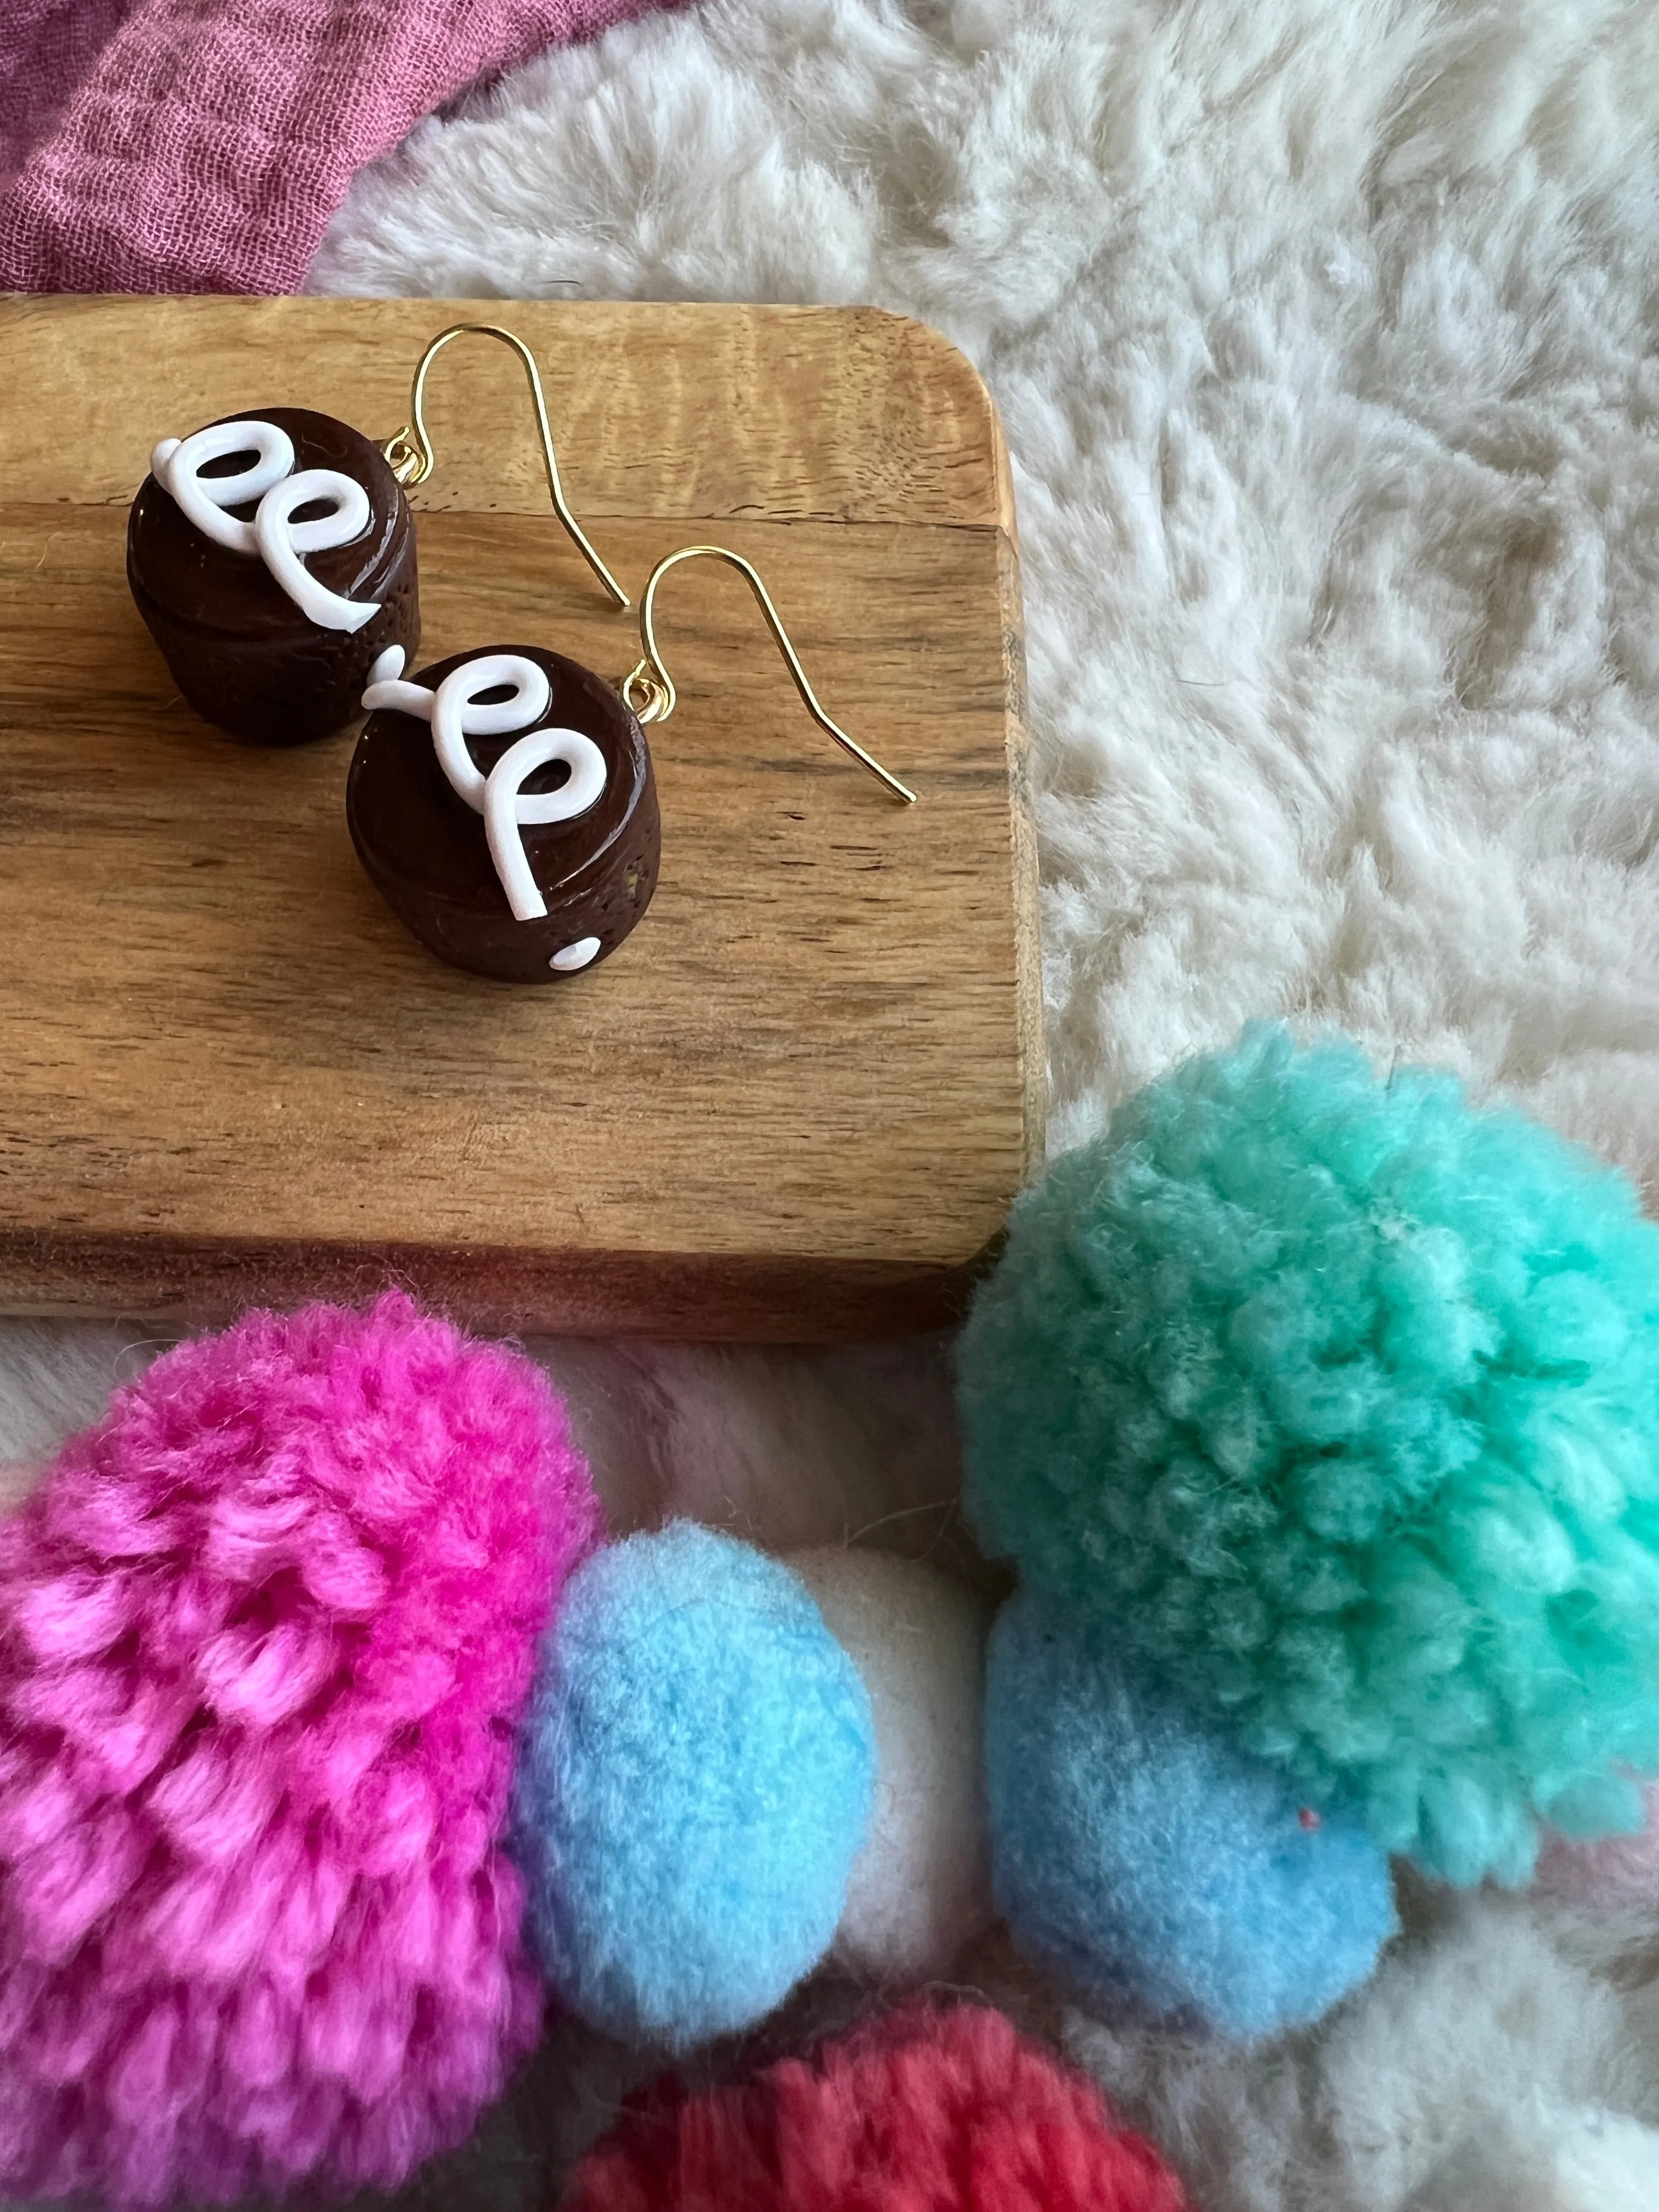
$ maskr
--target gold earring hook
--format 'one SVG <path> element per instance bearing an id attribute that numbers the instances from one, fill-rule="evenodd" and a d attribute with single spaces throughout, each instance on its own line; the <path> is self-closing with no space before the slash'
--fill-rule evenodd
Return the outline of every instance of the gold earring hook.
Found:
<path id="1" fill-rule="evenodd" d="M 495 337 L 516 351 L 525 368 L 534 403 L 550 494 L 557 516 L 595 574 L 619 608 L 629 608 L 631 602 L 596 551 L 570 510 L 563 493 L 539 374 L 532 352 L 514 332 L 497 325 L 464 324 L 447 328 L 432 341 L 422 356 L 412 381 L 410 404 L 413 423 L 403 426 L 382 445 L 382 453 L 399 483 L 408 488 L 425 482 L 435 465 L 435 456 L 423 417 L 424 386 L 430 365 L 438 353 L 453 339 L 469 333 Z"/>
<path id="2" fill-rule="evenodd" d="M 915 804 L 917 795 L 891 774 L 831 719 L 818 702 L 762 579 L 751 563 L 736 553 L 715 545 L 694 545 L 674 551 L 658 563 L 647 583 L 641 604 L 641 635 L 645 655 L 619 685 L 622 695 L 641 724 L 666 720 L 677 705 L 676 689 L 659 653 L 654 630 L 654 602 L 659 584 L 667 571 L 681 562 L 699 556 L 714 557 L 738 569 L 746 579 L 783 657 L 801 699 L 817 725 L 896 797 L 907 804 Z"/>

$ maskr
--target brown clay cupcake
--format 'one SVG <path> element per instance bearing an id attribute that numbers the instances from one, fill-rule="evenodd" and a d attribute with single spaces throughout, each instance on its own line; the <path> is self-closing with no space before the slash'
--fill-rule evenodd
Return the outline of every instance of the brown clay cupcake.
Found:
<path id="1" fill-rule="evenodd" d="M 417 939 L 446 962 L 480 975 L 520 983 L 549 983 L 582 972 L 613 951 L 644 914 L 659 873 L 659 816 L 650 757 L 642 727 L 614 688 L 577 662 L 535 647 L 512 645 L 453 657 L 404 682 L 395 651 L 378 665 L 362 703 L 371 709 L 347 777 L 346 819 L 361 860 L 390 907 Z"/>
<path id="2" fill-rule="evenodd" d="M 298 744 L 338 729 L 356 715 L 370 666 L 392 645 L 411 654 L 420 638 L 415 535 L 404 491 L 376 446 L 347 424 L 309 410 L 273 407 L 211 425 L 185 441 L 163 440 L 131 509 L 127 569 L 133 597 L 185 697 L 202 717 L 236 736 L 264 744 Z"/>

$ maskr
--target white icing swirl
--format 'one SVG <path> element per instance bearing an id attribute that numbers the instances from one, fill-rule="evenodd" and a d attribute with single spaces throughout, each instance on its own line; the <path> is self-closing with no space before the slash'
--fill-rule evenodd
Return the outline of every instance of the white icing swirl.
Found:
<path id="1" fill-rule="evenodd" d="M 151 455 L 151 471 L 196 529 L 227 549 L 250 556 L 258 552 L 254 526 L 225 511 L 235 506 L 257 501 L 294 470 L 296 456 L 290 439 L 280 427 L 262 420 L 218 424 L 198 431 L 183 441 L 169 438 L 158 442 Z M 252 449 L 257 456 L 253 465 L 231 474 L 204 479 L 199 471 L 210 462 Z"/>
<path id="2" fill-rule="evenodd" d="M 163 439 L 151 453 L 151 471 L 194 527 L 229 550 L 261 557 L 276 581 L 314 625 L 349 634 L 358 630 L 378 613 L 380 603 L 357 602 L 332 592 L 311 574 L 300 556 L 350 544 L 368 526 L 373 511 L 367 490 L 356 479 L 336 470 L 315 469 L 295 472 L 293 441 L 279 426 L 257 418 L 210 426 L 183 440 Z M 200 471 L 213 460 L 252 449 L 254 465 L 231 474 L 204 477 Z M 292 520 L 298 507 L 314 501 L 329 501 L 334 512 L 299 523 Z M 258 503 L 252 523 L 234 517 L 228 509 L 251 501 Z"/>
<path id="3" fill-rule="evenodd" d="M 396 710 L 430 722 L 439 763 L 457 795 L 483 817 L 492 862 L 516 920 L 544 919 L 549 911 L 527 862 L 520 832 L 524 826 L 568 821 L 589 811 L 603 794 L 609 776 L 603 754 L 589 736 L 570 728 L 532 729 L 550 702 L 550 687 L 541 666 L 522 655 L 501 653 L 476 656 L 450 672 L 434 690 L 401 679 L 405 655 L 394 645 L 376 659 L 362 702 L 366 711 Z M 468 737 L 510 734 L 517 730 L 528 732 L 507 749 L 487 777 L 477 769 L 466 743 Z M 521 787 L 529 775 L 554 761 L 563 761 L 571 771 L 565 783 L 550 793 L 526 794 Z M 511 686 L 508 698 L 485 702 L 481 693 Z"/>
<path id="4" fill-rule="evenodd" d="M 292 474 L 271 488 L 260 500 L 253 523 L 259 551 L 273 577 L 316 626 L 348 633 L 356 632 L 379 611 L 379 603 L 358 603 L 333 592 L 310 574 L 300 555 L 350 544 L 368 526 L 372 511 L 368 493 L 357 480 L 339 471 L 315 469 Z M 299 507 L 322 500 L 333 503 L 333 513 L 300 522 L 292 519 Z"/>

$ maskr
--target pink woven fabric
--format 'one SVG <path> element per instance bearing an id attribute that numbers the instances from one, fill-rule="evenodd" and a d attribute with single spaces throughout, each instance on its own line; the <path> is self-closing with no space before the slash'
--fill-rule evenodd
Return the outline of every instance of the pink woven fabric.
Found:
<path id="1" fill-rule="evenodd" d="M 227 2202 L 310 2180 L 332 2191 L 397 2185 L 423 2156 L 462 2140 L 540 2027 L 541 1990 L 520 1943 L 521 1881 L 504 1852 L 514 1721 L 529 1690 L 536 1642 L 568 1569 L 598 1536 L 597 1504 L 541 1370 L 508 1350 L 471 1342 L 394 1295 L 365 1315 L 319 1306 L 283 1319 L 263 1313 L 162 1358 L 63 1455 L 17 1516 L 0 1522 L 0 2197 L 88 2194 L 112 2203 Z"/>
<path id="2" fill-rule="evenodd" d="M 588 37 L 652 4 L 641 0 L 0 0 L 0 290 L 295 291 L 355 169 L 396 143 L 416 121 L 488 70 L 516 64 L 549 44 Z"/>

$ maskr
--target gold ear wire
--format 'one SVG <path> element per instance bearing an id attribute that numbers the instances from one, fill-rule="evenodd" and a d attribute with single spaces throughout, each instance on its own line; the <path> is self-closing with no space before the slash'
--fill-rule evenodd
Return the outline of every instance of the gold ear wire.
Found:
<path id="1" fill-rule="evenodd" d="M 436 462 L 423 417 L 423 392 L 429 368 L 436 355 L 453 339 L 470 333 L 496 338 L 514 349 L 525 368 L 534 403 L 548 484 L 556 514 L 593 572 L 619 608 L 628 609 L 632 603 L 596 551 L 570 510 L 562 490 L 542 385 L 534 356 L 522 340 L 508 330 L 496 325 L 463 324 L 446 329 L 430 343 L 422 357 L 412 380 L 410 403 L 413 423 L 403 426 L 382 445 L 382 453 L 400 483 L 409 488 L 426 481 Z"/>
<path id="2" fill-rule="evenodd" d="M 801 699 L 817 725 L 900 800 L 915 805 L 917 795 L 891 774 L 830 718 L 817 700 L 760 575 L 750 562 L 736 553 L 714 545 L 694 545 L 678 550 L 659 562 L 649 578 L 641 602 L 641 633 L 644 656 L 620 684 L 622 695 L 641 724 L 666 720 L 677 705 L 676 689 L 659 653 L 654 631 L 654 600 L 659 582 L 667 571 L 680 562 L 701 556 L 714 557 L 738 569 L 747 580 L 783 657 Z"/>

